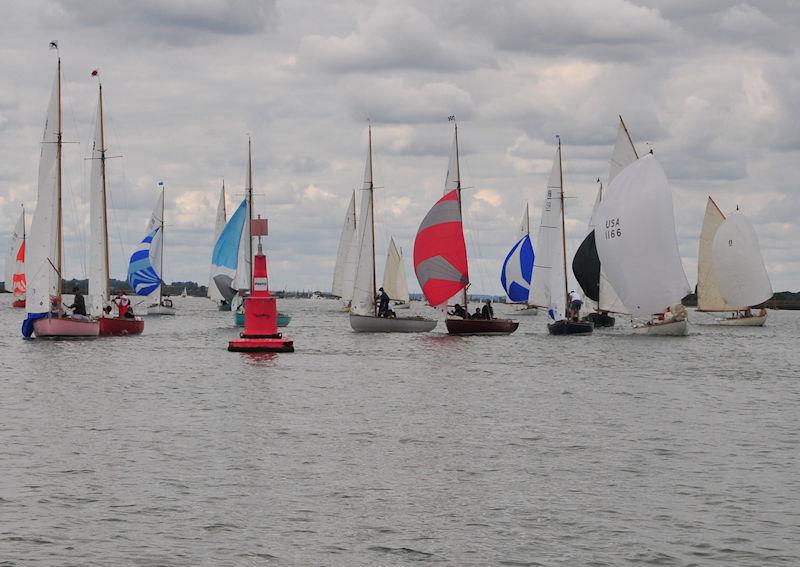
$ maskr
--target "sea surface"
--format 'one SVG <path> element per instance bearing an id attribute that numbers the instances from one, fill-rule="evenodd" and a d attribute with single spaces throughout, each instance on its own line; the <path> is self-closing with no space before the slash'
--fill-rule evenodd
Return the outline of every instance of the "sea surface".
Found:
<path id="1" fill-rule="evenodd" d="M 285 334 L 295 340 L 295 354 L 255 355 L 226 352 L 227 341 L 238 335 L 231 318 L 203 298 L 176 298 L 177 317 L 148 318 L 143 336 L 79 341 L 22 341 L 19 330 L 24 311 L 10 308 L 10 296 L 0 296 L 0 566 L 445 565 L 643 565 L 798 566 L 800 557 L 800 312 L 772 312 L 764 329 L 711 326 L 713 316 L 693 313 L 689 338 L 631 336 L 629 327 L 598 331 L 587 337 L 549 337 L 544 316 L 522 318 L 518 333 L 508 337 L 447 337 L 443 323 L 432 333 L 416 335 L 355 335 L 334 300 L 283 300 L 279 308 L 294 317 Z"/>

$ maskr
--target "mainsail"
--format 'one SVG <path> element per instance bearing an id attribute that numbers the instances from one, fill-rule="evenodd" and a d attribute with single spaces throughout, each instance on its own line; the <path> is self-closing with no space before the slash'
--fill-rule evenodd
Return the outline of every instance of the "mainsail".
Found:
<path id="1" fill-rule="evenodd" d="M 770 281 L 764 264 L 755 230 L 749 220 L 742 213 L 736 213 L 729 216 L 720 226 L 716 233 L 712 244 L 715 271 L 720 292 L 727 303 L 742 308 L 758 305 L 771 298 L 773 293 Z"/>
<path id="2" fill-rule="evenodd" d="M 215 242 L 211 260 L 211 277 L 214 287 L 222 298 L 231 303 L 237 291 L 234 286 L 234 282 L 239 264 L 240 251 L 242 244 L 247 238 L 248 201 L 244 199 L 224 226 Z"/>
<path id="3" fill-rule="evenodd" d="M 671 192 L 665 172 L 651 153 L 638 160 L 621 171 L 611 184 L 598 210 L 597 243 L 598 254 L 611 283 L 629 312 L 638 317 L 646 317 L 661 312 L 681 300 L 690 290 L 679 253 Z"/>
<path id="4" fill-rule="evenodd" d="M 709 195 L 700 236 L 698 258 L 698 283 L 697 287 L 699 311 L 736 311 L 736 306 L 727 304 L 723 298 L 717 283 L 717 278 L 715 273 L 712 249 L 715 235 L 725 219 L 724 215 Z"/>
<path id="5" fill-rule="evenodd" d="M 88 313 L 96 317 L 103 315 L 103 309 L 109 299 L 107 204 L 105 176 L 105 151 L 102 127 L 102 90 L 100 95 L 95 124 L 95 130 L 91 152 L 89 158 L 91 162 L 90 177 L 90 257 L 88 285 Z"/>
<path id="6" fill-rule="evenodd" d="M 8 248 L 5 265 L 5 285 L 6 291 L 12 292 L 16 299 L 24 299 L 26 288 L 25 263 L 25 249 L 26 245 L 25 224 L 25 213 L 23 209 L 11 235 L 9 239 Z"/>
<path id="7" fill-rule="evenodd" d="M 390 299 L 404 303 L 408 303 L 410 299 L 406 278 L 403 258 L 396 245 L 393 238 L 391 238 L 387 254 L 386 262 L 383 275 L 383 286 Z"/>
<path id="8" fill-rule="evenodd" d="M 555 309 L 554 314 L 562 313 L 566 305 L 565 276 L 562 266 L 564 262 L 564 227 L 562 222 L 561 149 L 559 144 L 548 181 L 537 241 L 537 252 L 534 262 L 530 304 L 549 309 Z"/>
<path id="9" fill-rule="evenodd" d="M 225 227 L 227 221 L 225 197 L 225 187 L 223 181 L 218 204 L 216 215 L 215 229 L 212 247 L 215 247 L 220 235 Z M 214 281 L 213 248 L 212 249 L 212 261 L 207 289 L 207 297 L 212 300 L 218 302 L 224 298 Z"/>
<path id="10" fill-rule="evenodd" d="M 371 152 L 371 127 L 369 133 L 370 138 L 369 149 L 365 169 L 360 209 L 359 226 L 356 253 L 356 261 L 355 276 L 352 295 L 351 312 L 358 315 L 376 315 L 375 302 L 375 273 L 373 207 L 373 178 Z"/>
<path id="11" fill-rule="evenodd" d="M 357 225 L 356 216 L 355 193 L 354 191 L 348 206 L 341 232 L 334 271 L 331 293 L 347 301 L 352 299 L 356 262 L 358 238 L 356 229 Z"/>
<path id="12" fill-rule="evenodd" d="M 466 287 L 469 282 L 467 258 L 458 193 L 458 189 L 453 189 L 438 200 L 422 221 L 417 233 L 414 244 L 414 264 L 416 276 L 424 294 L 430 305 L 437 307 L 445 306 L 448 299 Z"/>
<path id="13" fill-rule="evenodd" d="M 146 296 L 159 290 L 163 274 L 159 274 L 162 265 L 163 220 L 164 200 L 164 194 L 162 190 L 145 231 L 146 235 L 137 247 L 130 259 L 128 270 L 128 281 L 137 295 Z"/>

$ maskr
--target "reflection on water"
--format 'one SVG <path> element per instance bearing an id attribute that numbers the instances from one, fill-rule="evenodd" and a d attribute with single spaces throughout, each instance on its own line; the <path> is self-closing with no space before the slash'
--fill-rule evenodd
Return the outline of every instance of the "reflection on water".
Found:
<path id="1" fill-rule="evenodd" d="M 280 308 L 294 317 L 284 334 L 295 341 L 296 353 L 229 353 L 226 344 L 238 335 L 231 313 L 219 312 L 205 299 L 177 298 L 178 316 L 147 319 L 144 335 L 87 341 L 23 341 L 18 331 L 23 312 L 7 308 L 8 296 L 0 298 L 0 514 L 0 565 L 267 565 L 404 565 L 417 562 L 449 565 L 800 564 L 799 357 L 800 313 L 772 312 L 765 329 L 709 326 L 713 316 L 693 313 L 690 338 L 633 337 L 625 326 L 584 337 L 549 337 L 544 317 L 520 317 L 520 330 L 508 337 L 447 337 L 444 325 L 425 335 L 363 335 L 353 333 L 335 301 L 283 300 Z"/>

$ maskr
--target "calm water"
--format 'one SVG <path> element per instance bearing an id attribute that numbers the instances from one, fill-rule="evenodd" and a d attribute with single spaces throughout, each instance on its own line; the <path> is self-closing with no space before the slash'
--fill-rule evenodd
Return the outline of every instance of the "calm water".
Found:
<path id="1" fill-rule="evenodd" d="M 22 312 L 8 308 L 9 296 L 0 299 L 0 565 L 410 565 L 800 565 L 800 313 L 772 312 L 765 329 L 694 325 L 689 338 L 631 337 L 625 329 L 572 338 L 546 336 L 544 317 L 523 317 L 519 332 L 507 338 L 450 338 L 442 327 L 428 335 L 356 335 L 333 301 L 287 300 L 280 307 L 295 317 L 285 334 L 294 337 L 297 353 L 255 356 L 226 352 L 227 340 L 235 336 L 230 313 L 218 313 L 205 299 L 176 299 L 181 314 L 173 318 L 148 318 L 144 336 L 79 342 L 22 341 L 18 333 Z M 712 320 L 692 312 L 693 322 Z"/>

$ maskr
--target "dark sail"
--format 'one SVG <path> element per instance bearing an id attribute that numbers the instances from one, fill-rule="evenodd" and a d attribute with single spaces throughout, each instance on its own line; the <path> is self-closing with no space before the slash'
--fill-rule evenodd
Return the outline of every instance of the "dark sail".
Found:
<path id="1" fill-rule="evenodd" d="M 573 272 L 586 297 L 594 301 L 599 301 L 600 266 L 600 262 L 596 247 L 595 238 L 595 232 L 594 230 L 588 234 L 579 247 L 573 259 L 572 266 Z"/>

